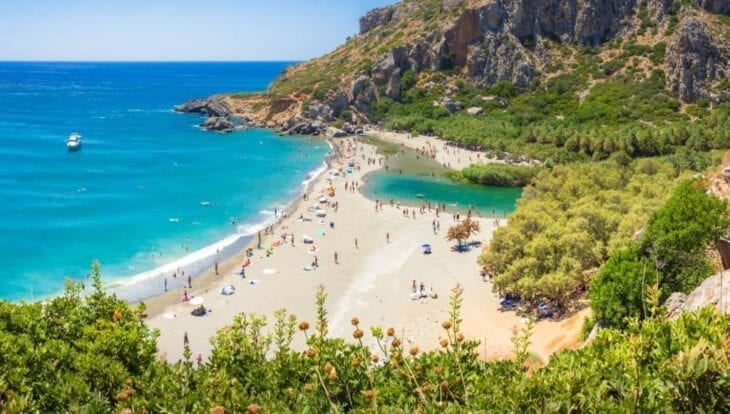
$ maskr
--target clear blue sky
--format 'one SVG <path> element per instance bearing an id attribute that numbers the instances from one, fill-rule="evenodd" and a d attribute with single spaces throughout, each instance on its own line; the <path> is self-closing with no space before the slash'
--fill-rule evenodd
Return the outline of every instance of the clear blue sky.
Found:
<path id="1" fill-rule="evenodd" d="M 393 0 L 139 0 L 0 0 L 0 60 L 305 60 L 325 53 L 345 41 L 346 37 L 357 33 L 359 17 L 372 8 L 397 2 Z"/>

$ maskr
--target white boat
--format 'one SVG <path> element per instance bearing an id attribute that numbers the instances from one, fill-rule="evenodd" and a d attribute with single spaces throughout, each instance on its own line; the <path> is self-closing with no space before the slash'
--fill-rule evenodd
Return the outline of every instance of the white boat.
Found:
<path id="1" fill-rule="evenodd" d="M 69 137 L 66 145 L 68 150 L 73 151 L 79 149 L 81 145 L 81 135 L 75 132 L 73 132 Z"/>

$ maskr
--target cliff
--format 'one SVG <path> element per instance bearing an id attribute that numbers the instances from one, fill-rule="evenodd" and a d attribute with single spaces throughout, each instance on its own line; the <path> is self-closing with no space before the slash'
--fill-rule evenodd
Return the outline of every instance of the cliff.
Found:
<path id="1" fill-rule="evenodd" d="M 355 123 L 367 123 L 376 101 L 386 98 L 396 102 L 403 100 L 405 90 L 414 83 L 421 85 L 449 85 L 462 79 L 478 89 L 508 81 L 522 91 L 562 74 L 578 71 L 577 56 L 587 50 L 594 54 L 598 67 L 611 65 L 612 73 L 619 75 L 638 67 L 647 74 L 656 69 L 665 74 L 667 90 L 686 103 L 701 101 L 718 103 L 727 95 L 728 87 L 723 81 L 729 74 L 728 0 L 699 0 L 692 2 L 669 0 L 406 0 L 394 5 L 373 10 L 360 19 L 360 33 L 329 54 L 287 69 L 263 95 L 221 97 L 233 113 L 258 125 L 285 130 L 303 122 L 317 122 L 315 130 L 338 119 Z M 622 58 L 628 51 L 651 51 L 632 59 Z"/>

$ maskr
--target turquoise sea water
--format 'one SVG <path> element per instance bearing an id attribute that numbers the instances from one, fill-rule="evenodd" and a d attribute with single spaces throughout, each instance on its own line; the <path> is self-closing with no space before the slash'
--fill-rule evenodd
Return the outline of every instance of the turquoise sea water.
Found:
<path id="1" fill-rule="evenodd" d="M 173 106 L 188 99 L 225 91 L 262 91 L 287 63 L 0 63 L 0 180 L 0 299 L 34 299 L 60 291 L 66 277 L 83 279 L 93 259 L 100 260 L 107 283 L 137 277 L 119 289 L 123 296 L 136 298 L 161 292 L 160 276 L 150 271 L 192 254 L 185 263 L 201 260 L 197 266 L 209 266 L 220 248 L 223 255 L 240 246 L 258 225 L 275 220 L 273 214 L 301 192 L 304 179 L 321 165 L 329 149 L 326 142 L 314 138 L 279 137 L 270 131 L 254 130 L 225 134 L 203 131 L 196 126 L 202 120 L 199 116 L 173 113 Z M 82 149 L 74 154 L 66 151 L 65 140 L 75 130 L 83 135 Z"/>
<path id="2" fill-rule="evenodd" d="M 449 171 L 436 162 L 416 155 L 415 151 L 399 148 L 399 153 L 390 155 L 386 163 L 388 169 L 382 169 L 369 174 L 366 178 L 368 182 L 362 189 L 363 194 L 370 199 L 388 202 L 392 199 L 406 205 L 418 206 L 430 201 L 432 203 L 443 203 L 447 205 L 447 211 L 458 211 L 464 213 L 471 207 L 484 216 L 495 217 L 505 217 L 513 211 L 522 193 L 522 188 L 492 187 L 453 181 L 444 174 Z M 383 143 L 371 138 L 370 141 L 380 147 Z M 385 145 L 392 151 L 393 145 Z"/>

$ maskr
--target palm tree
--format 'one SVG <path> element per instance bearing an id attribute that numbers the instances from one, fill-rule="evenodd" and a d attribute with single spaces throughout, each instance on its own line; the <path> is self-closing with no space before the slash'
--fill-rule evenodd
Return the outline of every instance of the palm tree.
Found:
<path id="1" fill-rule="evenodd" d="M 479 221 L 474 220 L 470 217 L 467 217 L 465 220 L 449 228 L 447 232 L 446 239 L 449 241 L 457 241 L 459 249 L 463 246 L 463 242 L 469 239 L 473 235 L 478 233 L 480 229 Z"/>

